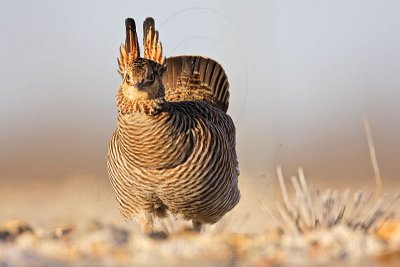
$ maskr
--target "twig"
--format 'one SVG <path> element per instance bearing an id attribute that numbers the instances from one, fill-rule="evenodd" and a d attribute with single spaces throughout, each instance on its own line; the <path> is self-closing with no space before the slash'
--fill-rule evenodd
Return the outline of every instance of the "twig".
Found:
<path id="1" fill-rule="evenodd" d="M 364 116 L 363 120 L 367 138 L 370 155 L 375 177 L 376 187 L 376 196 L 378 199 L 381 195 L 382 180 L 378 163 L 376 155 L 374 143 L 373 141 L 371 129 L 368 118 Z"/>

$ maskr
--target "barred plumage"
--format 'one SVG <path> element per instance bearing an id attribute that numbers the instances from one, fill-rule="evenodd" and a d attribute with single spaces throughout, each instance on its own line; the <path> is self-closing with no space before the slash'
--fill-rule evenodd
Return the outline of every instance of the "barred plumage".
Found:
<path id="1" fill-rule="evenodd" d="M 197 56 L 185 56 L 175 57 L 164 60 L 153 19 L 147 18 L 144 24 L 144 58 L 139 58 L 139 50 L 131 49 L 131 53 L 121 53 L 120 72 L 123 77 L 123 81 L 118 91 L 117 100 L 119 113 L 117 129 L 114 134 L 109 147 L 108 160 L 109 176 L 117 198 L 122 215 L 127 219 L 136 218 L 139 222 L 143 231 L 147 233 L 152 233 L 154 218 L 166 216 L 168 211 L 177 216 L 192 220 L 195 229 L 200 231 L 202 223 L 215 223 L 239 202 L 240 194 L 238 187 L 238 165 L 235 147 L 235 127 L 231 118 L 226 113 L 229 95 L 227 77 L 221 66 L 213 60 Z M 127 43 L 133 43 L 128 40 L 137 40 L 136 29 L 132 28 L 134 22 L 127 25 Z M 123 44 L 121 50 L 126 51 Z"/>

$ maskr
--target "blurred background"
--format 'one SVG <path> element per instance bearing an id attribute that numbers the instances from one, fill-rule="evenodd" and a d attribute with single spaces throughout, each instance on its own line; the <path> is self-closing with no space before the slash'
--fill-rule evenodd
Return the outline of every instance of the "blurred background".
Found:
<path id="1" fill-rule="evenodd" d="M 324 187 L 374 189 L 374 177 L 362 117 L 367 115 L 371 125 L 377 156 L 383 179 L 383 190 L 387 192 L 399 191 L 400 157 L 400 91 L 400 2 L 393 0 L 371 1 L 366 0 L 240 1 L 23 1 L 3 1 L 0 13 L 0 220 L 15 218 L 30 220 L 37 224 L 55 224 L 67 221 L 73 222 L 96 218 L 118 223 L 124 223 L 118 211 L 106 171 L 107 145 L 116 126 L 116 110 L 115 95 L 121 79 L 117 72 L 118 47 L 125 39 L 124 21 L 127 16 L 135 18 L 142 39 L 142 21 L 148 16 L 154 17 L 163 43 L 165 55 L 196 54 L 212 57 L 221 63 L 228 75 L 231 87 L 231 105 L 229 111 L 237 126 L 237 141 L 241 172 L 242 202 L 233 213 L 235 219 L 250 216 L 243 229 L 261 231 L 269 222 L 269 216 L 261 211 L 259 201 L 271 201 L 278 196 L 275 169 L 277 164 L 282 165 L 286 178 L 296 174 L 298 166 L 302 166 L 309 180 Z"/>

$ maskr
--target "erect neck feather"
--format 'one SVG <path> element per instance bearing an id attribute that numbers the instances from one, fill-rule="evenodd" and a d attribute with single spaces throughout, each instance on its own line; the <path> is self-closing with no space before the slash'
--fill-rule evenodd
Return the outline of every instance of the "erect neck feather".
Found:
<path id="1" fill-rule="evenodd" d="M 152 99 L 146 100 L 132 100 L 128 99 L 124 96 L 122 92 L 118 92 L 117 97 L 117 104 L 119 113 L 125 114 L 136 113 L 141 113 L 149 115 L 153 115 L 157 114 L 161 111 L 162 107 L 165 102 L 165 99 L 161 97 L 159 98 Z"/>

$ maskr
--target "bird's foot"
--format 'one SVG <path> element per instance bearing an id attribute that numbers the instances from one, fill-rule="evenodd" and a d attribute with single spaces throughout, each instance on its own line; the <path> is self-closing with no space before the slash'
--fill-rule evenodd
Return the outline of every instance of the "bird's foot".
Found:
<path id="1" fill-rule="evenodd" d="M 203 227 L 203 223 L 199 221 L 193 220 L 192 219 L 193 231 L 196 232 L 200 233 Z"/>

